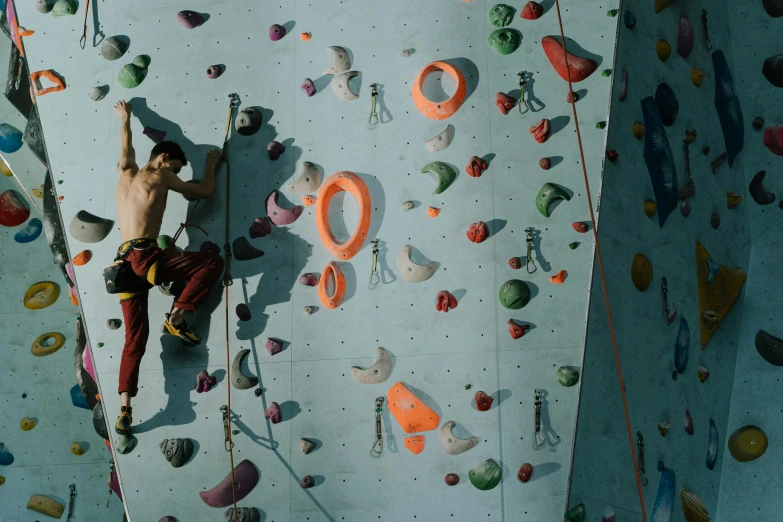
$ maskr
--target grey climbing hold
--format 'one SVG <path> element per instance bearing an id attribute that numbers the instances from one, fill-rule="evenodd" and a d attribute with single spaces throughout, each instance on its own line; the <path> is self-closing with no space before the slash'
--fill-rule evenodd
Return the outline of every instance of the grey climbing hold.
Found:
<path id="1" fill-rule="evenodd" d="M 242 363 L 245 357 L 250 353 L 250 349 L 244 349 L 238 352 L 233 361 L 231 370 L 232 374 L 232 385 L 236 388 L 242 390 L 252 388 L 258 384 L 258 379 L 253 376 L 247 376 L 242 373 L 241 368 Z"/>
<path id="2" fill-rule="evenodd" d="M 345 48 L 338 46 L 331 46 L 326 49 L 330 52 L 332 61 L 329 67 L 328 67 L 323 70 L 324 74 L 334 75 L 348 71 L 351 67 L 351 63 L 349 54 Z"/>
<path id="3" fill-rule="evenodd" d="M 78 9 L 78 5 L 76 0 L 56 0 L 58 1 L 54 4 L 52 12 L 53 16 L 60 16 L 75 15 Z"/>
<path id="4" fill-rule="evenodd" d="M 300 487 L 304 489 L 312 488 L 315 484 L 314 478 L 310 475 L 306 475 L 305 477 L 301 479 L 300 483 Z"/>
<path id="5" fill-rule="evenodd" d="M 141 69 L 147 69 L 151 62 L 151 58 L 147 55 L 137 55 L 132 61 L 133 64 Z"/>
<path id="6" fill-rule="evenodd" d="M 304 306 L 303 308 L 303 312 L 307 315 L 312 315 L 315 311 L 315 307 L 313 306 Z"/>
<path id="7" fill-rule="evenodd" d="M 169 461 L 173 467 L 178 468 L 186 464 L 192 456 L 194 452 L 194 445 L 192 439 L 186 438 L 180 438 L 176 439 L 165 439 L 158 444 L 167 461 Z"/>
<path id="8" fill-rule="evenodd" d="M 112 330 L 116 330 L 119 329 L 123 322 L 119 319 L 110 319 L 108 320 L 107 321 L 107 327 Z"/>
<path id="9" fill-rule="evenodd" d="M 454 421 L 448 421 L 439 429 L 439 441 L 445 452 L 451 455 L 457 455 L 465 452 L 473 448 L 479 443 L 479 439 L 476 436 L 465 439 L 459 438 L 453 434 L 453 428 L 458 424 Z"/>
<path id="10" fill-rule="evenodd" d="M 41 13 L 46 14 L 52 11 L 53 3 L 49 0 L 36 0 L 36 9 Z"/>
<path id="11" fill-rule="evenodd" d="M 410 57 L 414 52 L 414 50 L 412 49 L 403 49 L 405 50 L 401 51 L 401 56 L 404 57 Z"/>
<path id="12" fill-rule="evenodd" d="M 260 522 L 261 518 L 259 510 L 255 507 L 249 508 L 247 507 L 237 508 L 235 517 L 234 508 L 230 506 L 224 514 L 226 522 Z"/>
<path id="13" fill-rule="evenodd" d="M 407 211 L 412 209 L 415 207 L 415 203 L 412 201 L 406 201 L 402 203 L 402 206 L 403 210 Z"/>
<path id="14" fill-rule="evenodd" d="M 130 453 L 134 450 L 138 443 L 138 441 L 135 436 L 131 435 L 127 436 L 123 435 L 120 435 L 115 442 L 114 448 L 119 454 L 126 455 Z"/>
<path id="15" fill-rule="evenodd" d="M 245 136 L 249 136 L 255 134 L 260 128 L 263 122 L 261 111 L 254 107 L 247 107 L 240 111 L 235 120 L 235 128 L 238 133 Z"/>
<path id="16" fill-rule="evenodd" d="M 97 86 L 92 88 L 88 93 L 89 98 L 93 101 L 99 101 L 103 99 L 107 95 L 109 91 L 109 85 L 104 85 L 102 86 Z"/>
<path id="17" fill-rule="evenodd" d="M 103 410 L 101 402 L 97 402 L 92 411 L 92 420 L 94 429 L 98 435 L 104 439 L 108 440 L 109 438 L 106 421 Z"/>
<path id="18" fill-rule="evenodd" d="M 777 87 L 783 88 L 783 54 L 780 54 L 772 56 L 765 59 L 762 69 L 762 73 L 767 80 L 773 85 Z"/>
<path id="19" fill-rule="evenodd" d="M 351 367 L 351 374 L 356 381 L 362 384 L 378 384 L 387 380 L 391 374 L 392 368 L 392 360 L 388 351 L 381 347 L 378 347 L 376 361 L 373 365 L 366 369 L 356 366 Z"/>
<path id="20" fill-rule="evenodd" d="M 309 161 L 305 161 L 302 165 L 301 169 L 301 173 L 298 179 L 293 183 L 287 186 L 289 190 L 296 194 L 314 193 L 318 188 L 321 182 L 321 176 L 318 167 L 313 163 Z"/>
<path id="21" fill-rule="evenodd" d="M 406 245 L 398 252 L 397 259 L 397 263 L 403 278 L 408 282 L 422 282 L 427 280 L 434 274 L 437 267 L 437 262 L 431 262 L 426 265 L 420 265 L 415 263 L 411 260 L 412 246 Z"/>
<path id="22" fill-rule="evenodd" d="M 310 440 L 305 438 L 301 438 L 299 442 L 299 446 L 303 454 L 306 455 L 308 454 L 316 448 L 317 444 Z"/>
<path id="23" fill-rule="evenodd" d="M 79 211 L 73 218 L 69 227 L 70 235 L 77 240 L 86 243 L 97 243 L 106 238 L 113 228 L 114 221 L 98 217 L 86 211 Z"/>
<path id="24" fill-rule="evenodd" d="M 112 36 L 105 39 L 102 44 L 100 51 L 102 56 L 106 59 L 112 61 L 121 58 L 127 50 L 128 46 L 126 42 L 116 37 Z"/>
<path id="25" fill-rule="evenodd" d="M 772 365 L 777 366 L 783 366 L 783 340 L 772 335 L 764 330 L 759 330 L 756 335 L 755 340 L 755 345 L 759 355 Z"/>
<path id="26" fill-rule="evenodd" d="M 255 259 L 264 255 L 264 253 L 250 244 L 250 243 L 246 237 L 242 236 L 233 241 L 232 245 L 235 259 L 242 261 Z"/>
<path id="27" fill-rule="evenodd" d="M 342 99 L 348 101 L 355 100 L 359 96 L 350 89 L 349 82 L 352 78 L 358 76 L 359 72 L 357 71 L 350 71 L 341 74 L 334 77 L 331 83 L 334 91 L 337 96 Z"/>

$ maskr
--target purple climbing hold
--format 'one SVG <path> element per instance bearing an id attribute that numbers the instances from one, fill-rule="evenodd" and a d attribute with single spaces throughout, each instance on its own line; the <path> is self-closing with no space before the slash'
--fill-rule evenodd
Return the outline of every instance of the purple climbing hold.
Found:
<path id="1" fill-rule="evenodd" d="M 767 191 L 763 184 L 763 181 L 767 171 L 762 170 L 755 174 L 750 183 L 749 188 L 750 193 L 755 202 L 760 205 L 767 205 L 775 201 L 775 194 Z"/>
<path id="2" fill-rule="evenodd" d="M 172 516 L 164 516 L 157 522 L 177 522 L 176 518 Z"/>
<path id="3" fill-rule="evenodd" d="M 318 275 L 313 273 L 307 273 L 300 276 L 299 279 L 300 284 L 306 286 L 315 287 L 318 283 Z"/>
<path id="4" fill-rule="evenodd" d="M 719 228 L 721 220 L 719 215 L 716 211 L 711 214 L 710 223 L 712 227 L 712 228 L 717 230 Z"/>
<path id="5" fill-rule="evenodd" d="M 685 432 L 689 435 L 693 435 L 694 433 L 694 428 L 692 416 L 688 410 L 686 410 L 684 418 L 684 426 Z"/>
<path id="6" fill-rule="evenodd" d="M 311 97 L 315 95 L 317 91 L 313 81 L 309 78 L 305 78 L 301 86 L 301 89 L 304 90 L 308 97 Z"/>
<path id="7" fill-rule="evenodd" d="M 282 419 L 280 408 L 278 403 L 272 402 L 265 412 L 265 418 L 269 419 L 273 424 L 279 423 Z"/>
<path id="8" fill-rule="evenodd" d="M 694 28 L 689 18 L 684 15 L 680 15 L 679 20 L 679 27 L 677 45 L 677 51 L 683 58 L 687 58 L 691 53 L 693 49 L 695 41 Z"/>
<path id="9" fill-rule="evenodd" d="M 256 218 L 250 228 L 249 232 L 249 236 L 254 239 L 258 238 L 263 237 L 270 234 L 272 230 L 272 226 L 271 222 L 268 217 L 263 217 L 261 218 Z"/>
<path id="10" fill-rule="evenodd" d="M 192 29 L 201 26 L 205 21 L 202 15 L 193 11 L 186 10 L 180 11 L 177 15 L 177 19 L 180 24 L 187 29 Z"/>
<path id="11" fill-rule="evenodd" d="M 207 77 L 211 79 L 215 79 L 222 75 L 224 68 L 220 65 L 213 65 L 208 67 L 206 73 Z"/>
<path id="12" fill-rule="evenodd" d="M 283 342 L 279 340 L 272 338 L 268 338 L 266 342 L 265 347 L 269 354 L 273 356 L 282 351 L 283 347 Z"/>
<path id="13" fill-rule="evenodd" d="M 220 247 L 216 243 L 206 240 L 208 241 L 204 241 L 200 247 L 200 251 L 206 253 L 211 253 L 216 255 L 220 253 L 221 251 Z"/>
<path id="14" fill-rule="evenodd" d="M 243 460 L 217 485 L 211 490 L 198 492 L 201 499 L 208 505 L 215 508 L 226 507 L 232 504 L 234 500 L 238 502 L 245 498 L 254 488 L 257 484 L 259 479 L 258 471 L 253 463 L 248 460 Z M 232 481 L 232 474 L 235 480 Z"/>
<path id="15" fill-rule="evenodd" d="M 300 487 L 304 489 L 310 488 L 314 486 L 315 484 L 314 478 L 310 475 L 306 475 L 300 482 Z"/>
<path id="16" fill-rule="evenodd" d="M 211 390 L 217 384 L 217 380 L 215 376 L 211 376 L 205 371 L 201 371 L 197 376 L 197 384 L 195 389 L 198 393 L 207 392 Z"/>
<path id="17" fill-rule="evenodd" d="M 278 159 L 285 151 L 286 147 L 280 143 L 276 141 L 272 141 L 268 144 L 267 151 L 268 149 L 269 158 L 273 161 Z"/>
<path id="18" fill-rule="evenodd" d="M 274 41 L 278 41 L 284 37 L 286 33 L 286 29 L 282 26 L 278 24 L 273 24 L 269 30 L 269 34 L 270 40 Z"/>
<path id="19" fill-rule="evenodd" d="M 159 143 L 165 139 L 166 132 L 152 128 L 152 127 L 145 126 L 143 130 L 143 134 L 147 135 L 154 143 Z"/>
<path id="20" fill-rule="evenodd" d="M 236 306 L 236 314 L 240 321 L 249 321 L 252 317 L 251 312 L 246 303 L 241 303 Z"/>

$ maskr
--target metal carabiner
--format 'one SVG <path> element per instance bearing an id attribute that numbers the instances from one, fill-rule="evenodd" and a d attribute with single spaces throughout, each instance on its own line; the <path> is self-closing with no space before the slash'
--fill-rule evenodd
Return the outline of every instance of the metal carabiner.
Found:
<path id="1" fill-rule="evenodd" d="M 529 107 L 525 98 L 526 92 L 526 88 L 525 71 L 518 72 L 520 92 L 520 98 L 518 104 L 518 109 L 520 114 L 524 114 L 529 111 Z M 525 109 L 523 112 L 522 108 L 524 104 Z"/>
<path id="2" fill-rule="evenodd" d="M 535 389 L 535 421 L 534 444 L 537 449 L 545 444 L 545 440 L 541 431 L 540 414 L 542 402 L 542 389 Z"/>
<path id="3" fill-rule="evenodd" d="M 375 413 L 376 420 L 375 439 L 370 453 L 372 457 L 379 458 L 383 451 L 382 421 L 382 409 L 385 398 L 382 396 L 375 399 Z"/>
<path id="4" fill-rule="evenodd" d="M 378 246 L 379 240 L 375 239 L 371 241 L 372 247 L 372 265 L 369 283 L 369 289 L 371 290 L 377 287 L 380 282 L 380 278 L 377 269 L 378 254 L 379 250 Z"/>
<path id="5" fill-rule="evenodd" d="M 67 522 L 71 521 L 72 517 L 73 517 L 74 503 L 76 492 L 76 485 L 71 483 L 69 487 L 70 489 L 70 494 L 69 505 L 68 509 Z"/>
<path id="6" fill-rule="evenodd" d="M 527 245 L 526 256 L 526 269 L 529 274 L 536 272 L 537 268 L 536 264 L 532 257 L 533 239 L 533 234 L 532 236 L 533 229 L 532 227 L 528 227 L 523 230 L 527 233 L 526 241 Z"/>
<path id="7" fill-rule="evenodd" d="M 668 303 L 668 298 L 667 279 L 664 277 L 662 277 L 661 285 L 664 315 L 667 327 L 675 320 L 677 315 L 677 311 L 676 304 L 672 302 L 672 310 L 670 314 Z"/>
<path id="8" fill-rule="evenodd" d="M 227 405 L 224 405 L 219 408 L 222 414 L 222 418 L 224 430 L 224 448 L 226 452 L 230 452 L 233 449 L 234 445 L 233 441 L 231 441 L 230 436 L 228 409 Z"/>
<path id="9" fill-rule="evenodd" d="M 371 110 L 368 123 L 368 128 L 372 129 L 378 124 L 379 120 L 377 112 L 377 95 L 378 97 L 377 83 L 373 83 L 370 85 L 371 93 Z"/>
<path id="10" fill-rule="evenodd" d="M 638 430 L 637 435 L 638 439 L 637 446 L 638 444 L 639 460 L 639 466 L 642 476 L 642 485 L 645 486 L 649 483 L 646 474 L 644 460 L 644 442 L 642 432 Z"/>

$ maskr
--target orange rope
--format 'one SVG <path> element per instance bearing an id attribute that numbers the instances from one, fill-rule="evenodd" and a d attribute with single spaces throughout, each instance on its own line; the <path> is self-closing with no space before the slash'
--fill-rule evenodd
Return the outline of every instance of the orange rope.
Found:
<path id="1" fill-rule="evenodd" d="M 560 31 L 564 52 L 565 63 L 568 74 L 568 82 L 570 94 L 573 101 L 572 107 L 584 179 L 595 243 L 596 252 L 607 314 L 608 322 L 623 405 L 627 429 L 633 462 L 638 493 L 644 522 L 647 522 L 647 518 L 644 497 L 631 424 L 630 417 L 616 338 L 610 306 L 606 281 L 591 194 L 582 143 L 571 77 L 566 48 L 567 43 L 564 32 L 560 9 L 559 0 L 555 0 Z"/>
<path id="2" fill-rule="evenodd" d="M 84 27 L 83 34 L 80 40 L 80 46 L 83 50 L 85 48 L 87 35 L 87 23 L 89 8 L 89 0 L 86 0 L 85 12 L 84 23 Z"/>

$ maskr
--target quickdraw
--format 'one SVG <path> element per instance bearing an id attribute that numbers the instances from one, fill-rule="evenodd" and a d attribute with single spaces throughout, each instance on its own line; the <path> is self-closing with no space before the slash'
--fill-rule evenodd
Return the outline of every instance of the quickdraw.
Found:
<path id="1" fill-rule="evenodd" d="M 545 440 L 541 430 L 540 414 L 542 403 L 542 389 L 535 389 L 535 423 L 534 444 L 537 449 L 545 444 Z"/>
<path id="2" fill-rule="evenodd" d="M 647 485 L 648 481 L 646 474 L 644 460 L 644 442 L 642 432 L 638 431 L 637 433 L 638 441 L 637 443 L 639 455 L 639 465 L 642 476 L 642 485 L 645 486 Z"/>
<path id="3" fill-rule="evenodd" d="M 107 498 L 106 503 L 106 508 L 110 507 L 110 503 L 111 497 L 113 492 L 111 488 L 112 478 L 115 471 L 115 463 L 113 458 L 111 458 L 110 463 L 110 471 L 108 485 L 109 485 Z"/>
<path id="4" fill-rule="evenodd" d="M 371 110 L 368 123 L 368 128 L 373 130 L 379 122 L 377 111 L 377 98 L 378 96 L 377 83 L 373 83 L 370 85 L 371 93 Z"/>
<path id="5" fill-rule="evenodd" d="M 533 227 L 528 227 L 524 229 L 527 235 L 526 238 L 527 249 L 526 252 L 526 269 L 529 274 L 536 272 L 537 268 L 532 256 L 533 240 Z"/>
<path id="6" fill-rule="evenodd" d="M 712 44 L 709 38 L 707 19 L 707 11 L 703 8 L 701 14 L 701 19 L 704 31 L 705 46 L 708 51 L 712 49 Z"/>
<path id="7" fill-rule="evenodd" d="M 71 521 L 73 516 L 74 503 L 76 494 L 76 484 L 70 484 L 70 494 L 69 505 L 68 509 L 67 522 Z"/>
<path id="8" fill-rule="evenodd" d="M 379 239 L 375 239 L 371 241 L 372 247 L 372 265 L 369 283 L 369 289 L 371 290 L 377 287 L 380 282 L 379 274 L 377 269 L 378 255 L 379 250 L 378 245 Z"/>
<path id="9" fill-rule="evenodd" d="M 372 457 L 379 458 L 383 451 L 382 419 L 382 409 L 385 399 L 383 396 L 375 398 L 375 439 L 370 453 Z"/>
<path id="10" fill-rule="evenodd" d="M 530 110 L 528 103 L 526 99 L 526 88 L 525 71 L 518 72 L 520 92 L 520 97 L 518 105 L 518 109 L 520 114 L 524 114 Z M 523 105 L 525 108 L 524 112 L 522 109 Z"/>
<path id="11" fill-rule="evenodd" d="M 219 408 L 222 414 L 222 418 L 224 433 L 224 447 L 226 452 L 230 452 L 234 446 L 233 442 L 230 436 L 230 427 L 228 409 L 228 405 L 224 405 Z"/>
<path id="12" fill-rule="evenodd" d="M 664 315 L 667 327 L 675 320 L 677 315 L 677 311 L 676 304 L 672 302 L 672 310 L 670 315 L 668 304 L 668 300 L 667 279 L 664 277 L 662 277 L 661 285 Z"/>
<path id="13" fill-rule="evenodd" d="M 80 46 L 82 50 L 85 49 L 87 34 L 87 22 L 88 14 L 89 10 L 90 0 L 86 0 L 84 23 L 83 35 L 80 39 Z"/>

